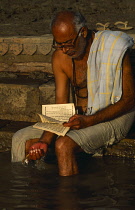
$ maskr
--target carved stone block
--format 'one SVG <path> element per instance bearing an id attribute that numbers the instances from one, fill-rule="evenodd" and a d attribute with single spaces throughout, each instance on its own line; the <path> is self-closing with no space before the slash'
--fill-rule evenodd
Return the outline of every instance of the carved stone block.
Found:
<path id="1" fill-rule="evenodd" d="M 0 104 L 0 108 L 1 106 L 0 113 L 0 119 L 5 119 L 17 121 L 28 121 L 30 122 L 35 121 L 35 113 L 40 112 L 41 112 L 41 107 L 39 104 L 39 85 L 37 84 L 0 84 L 0 99 L 1 97 Z"/>

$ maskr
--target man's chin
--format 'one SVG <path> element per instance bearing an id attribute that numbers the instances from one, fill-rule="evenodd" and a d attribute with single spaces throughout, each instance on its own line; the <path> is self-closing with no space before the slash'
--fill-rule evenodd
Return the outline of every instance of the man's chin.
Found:
<path id="1" fill-rule="evenodd" d="M 72 57 L 70 58 L 81 60 L 83 58 L 84 54 L 80 53 L 81 54 L 77 53 L 79 54 L 75 54 L 69 57 Z"/>
<path id="2" fill-rule="evenodd" d="M 75 58 L 79 58 L 81 54 L 74 52 L 75 53 L 70 54 L 72 53 L 66 55 L 68 55 L 68 56 L 75 59 Z"/>
<path id="3" fill-rule="evenodd" d="M 76 52 L 74 51 L 66 53 L 69 57 L 71 57 L 75 56 Z"/>

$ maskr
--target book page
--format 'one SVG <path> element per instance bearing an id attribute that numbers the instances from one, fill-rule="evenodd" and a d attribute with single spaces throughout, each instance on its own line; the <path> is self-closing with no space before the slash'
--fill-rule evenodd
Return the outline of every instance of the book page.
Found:
<path id="1" fill-rule="evenodd" d="M 56 123 L 63 124 L 63 122 L 47 116 L 46 115 L 42 115 L 38 113 L 36 114 L 39 116 L 42 123 Z"/>
<path id="2" fill-rule="evenodd" d="M 63 126 L 63 122 L 68 122 L 69 118 L 75 114 L 75 108 L 73 103 L 69 103 L 67 104 L 56 104 L 46 105 L 42 105 L 42 115 L 40 114 L 38 114 L 41 120 L 41 122 L 36 123 L 33 127 L 44 130 L 49 131 L 58 135 L 64 136 L 70 128 L 69 127 L 65 127 Z"/>
<path id="3" fill-rule="evenodd" d="M 39 122 L 34 125 L 32 126 L 35 128 L 37 128 L 43 130 L 49 131 L 56 134 L 61 136 L 65 136 L 65 135 L 70 128 L 69 127 L 65 127 L 61 124 L 57 124 L 56 122 L 56 124 L 52 123 L 43 123 Z"/>
<path id="4" fill-rule="evenodd" d="M 69 118 L 73 115 L 75 114 L 75 108 L 73 103 L 69 103 L 65 104 L 56 104 L 46 105 L 42 105 L 42 114 L 53 118 L 60 121 L 64 122 L 68 122 Z"/>

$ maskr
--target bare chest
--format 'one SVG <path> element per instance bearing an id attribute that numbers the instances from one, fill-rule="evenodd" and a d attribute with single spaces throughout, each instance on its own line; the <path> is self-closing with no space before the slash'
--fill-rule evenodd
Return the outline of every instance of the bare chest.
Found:
<path id="1" fill-rule="evenodd" d="M 87 62 L 73 61 L 72 76 L 72 82 L 73 86 L 82 88 L 87 86 Z"/>
<path id="2" fill-rule="evenodd" d="M 67 71 L 67 75 L 70 80 L 72 85 L 73 91 L 75 97 L 74 98 L 74 103 L 77 105 L 75 106 L 81 107 L 81 109 L 85 112 L 87 105 L 87 95 L 88 97 L 87 88 L 87 60 L 86 62 L 83 60 L 79 61 L 75 60 L 67 66 L 71 68 L 69 68 L 69 71 Z"/>

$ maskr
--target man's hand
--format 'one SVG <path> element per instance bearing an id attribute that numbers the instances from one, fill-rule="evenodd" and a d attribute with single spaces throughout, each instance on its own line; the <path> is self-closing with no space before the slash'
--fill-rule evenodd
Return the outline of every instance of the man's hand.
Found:
<path id="1" fill-rule="evenodd" d="M 39 159 L 46 154 L 48 146 L 46 143 L 38 142 L 34 144 L 30 147 L 29 152 L 29 159 L 32 160 L 38 160 Z"/>
<path id="2" fill-rule="evenodd" d="M 70 127 L 72 129 L 78 129 L 76 130 L 83 128 L 85 128 L 89 126 L 87 120 L 88 117 L 83 115 L 78 115 L 77 114 L 73 115 L 72 117 L 70 117 L 68 122 L 64 123 L 63 124 L 64 127 Z"/>

